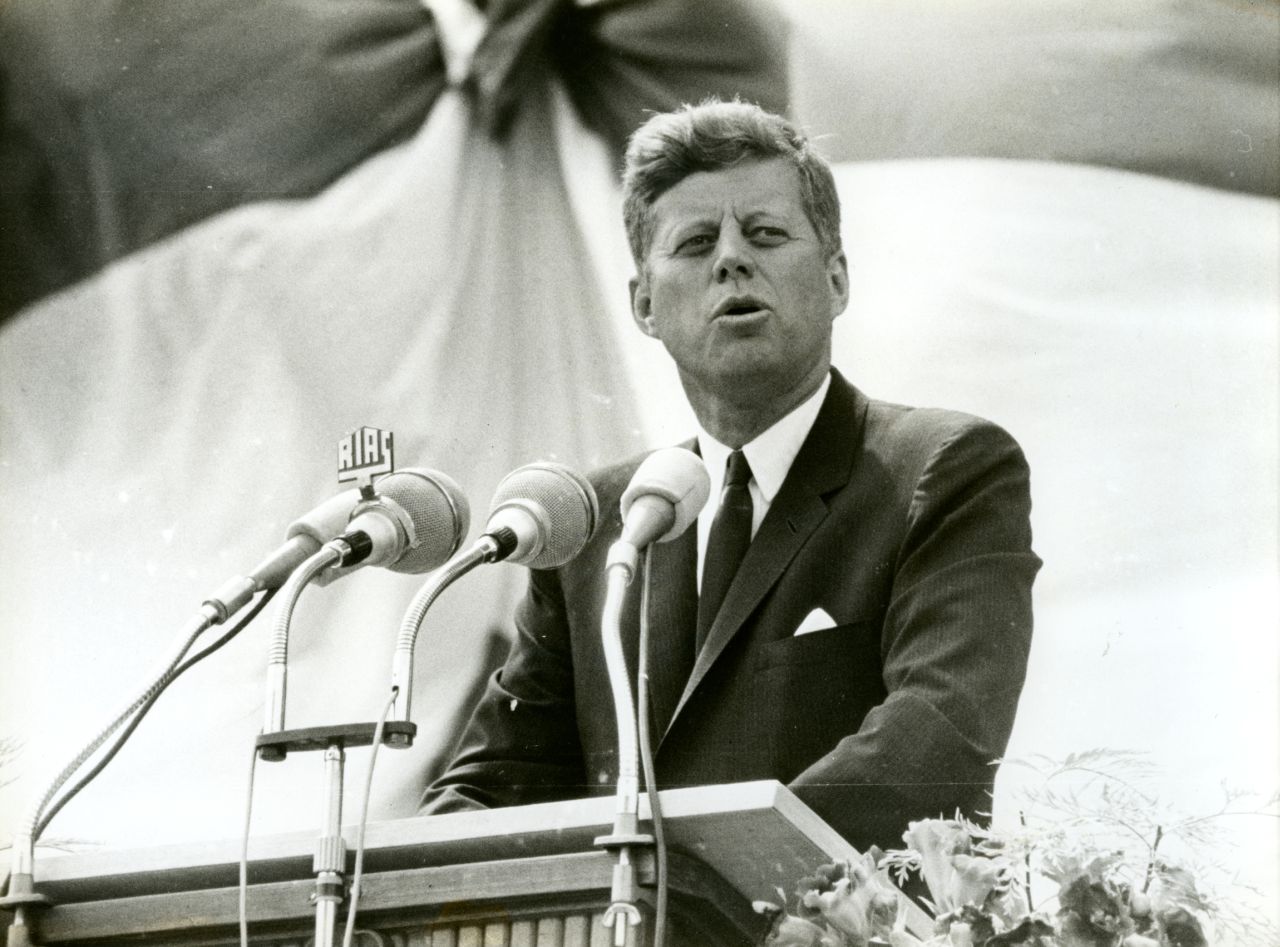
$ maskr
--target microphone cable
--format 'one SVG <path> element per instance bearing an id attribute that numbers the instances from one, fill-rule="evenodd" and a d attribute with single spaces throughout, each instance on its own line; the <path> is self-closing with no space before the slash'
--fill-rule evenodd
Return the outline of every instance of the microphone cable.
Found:
<path id="1" fill-rule="evenodd" d="M 13 879 L 21 870 L 21 860 L 25 857 L 30 863 L 34 862 L 34 845 L 39 836 L 38 827 L 48 824 L 48 819 L 43 817 L 51 801 L 60 789 L 137 710 L 146 703 L 157 690 L 162 688 L 174 670 L 182 661 L 198 639 L 214 622 L 211 613 L 203 610 L 180 634 L 180 644 L 163 669 L 126 708 L 118 713 L 57 775 L 48 785 L 19 825 L 13 841 L 14 865 L 10 875 Z M 34 869 L 32 864 L 25 869 L 30 873 Z"/>
<path id="2" fill-rule="evenodd" d="M 375 727 L 372 739 L 371 755 L 366 777 L 358 827 L 353 876 L 349 896 L 349 911 L 343 939 L 343 947 L 351 947 L 362 881 L 367 821 L 377 754 L 382 741 L 386 721 L 398 695 L 398 687 L 393 687 Z M 248 858 L 257 756 L 256 741 L 251 750 L 247 781 L 245 808 L 239 863 L 238 908 L 241 947 L 249 947 L 247 910 L 248 874 Z"/>
<path id="3" fill-rule="evenodd" d="M 258 601 L 217 639 L 194 654 L 167 670 L 146 693 L 140 704 L 134 709 L 127 725 L 116 736 L 114 741 L 94 766 L 66 791 L 42 816 L 36 824 L 32 837 L 33 843 L 38 840 L 54 817 L 112 761 L 168 686 L 188 669 L 220 649 L 247 627 L 276 594 L 277 589 L 270 589 L 260 595 Z M 103 733 L 98 744 L 125 720 L 125 714 Z M 180 660 L 190 646 L 190 641 L 178 656 Z"/>
<path id="4" fill-rule="evenodd" d="M 644 557 L 644 580 L 641 587 L 640 619 L 637 666 L 638 692 L 637 718 L 639 747 L 647 795 L 650 806 L 655 844 L 656 878 L 656 896 L 653 947 L 665 947 L 666 926 L 668 907 L 668 871 L 665 829 L 656 782 L 649 714 L 650 693 L 648 671 L 649 641 L 649 612 L 651 585 L 651 559 L 653 544 L 646 546 Z"/>
<path id="5" fill-rule="evenodd" d="M 344 932 L 343 947 L 351 947 L 355 928 L 355 922 L 363 872 L 363 864 L 365 848 L 365 837 L 375 764 L 386 721 L 395 703 L 400 688 L 392 686 L 390 695 L 376 724 L 373 736 L 369 766 L 367 771 L 358 830 L 352 883 L 349 895 L 350 902 L 346 927 Z"/>
<path id="6" fill-rule="evenodd" d="M 256 740 L 250 745 L 250 761 L 248 770 L 243 827 L 238 872 L 238 915 L 241 947 L 249 947 L 247 910 L 248 870 L 248 852 L 254 793 L 254 786 L 258 753 Z"/>

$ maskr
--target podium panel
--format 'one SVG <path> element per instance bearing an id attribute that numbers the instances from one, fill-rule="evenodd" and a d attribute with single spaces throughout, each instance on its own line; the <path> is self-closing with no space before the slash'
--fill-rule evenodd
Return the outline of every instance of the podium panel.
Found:
<path id="1" fill-rule="evenodd" d="M 613 941 L 600 919 L 609 902 L 613 856 L 594 847 L 593 839 L 610 831 L 615 800 L 601 798 L 372 823 L 367 827 L 365 863 L 357 924 L 359 944 L 386 947 L 604 947 Z M 777 887 L 787 891 L 818 865 L 857 853 L 780 783 L 762 781 L 664 791 L 661 795 L 669 850 L 669 944 L 730 947 L 758 943 L 765 922 L 750 909 L 753 899 L 777 900 Z M 37 918 L 37 943 L 67 945 L 125 942 L 177 947 L 238 944 L 238 840 L 93 853 L 37 860 L 36 887 L 55 902 Z M 274 947 L 304 947 L 314 930 L 312 857 L 315 835 L 297 833 L 251 839 L 247 912 L 252 943 Z M 641 947 L 651 939 L 654 871 L 651 858 L 640 862 L 645 921 L 627 943 Z"/>
<path id="2" fill-rule="evenodd" d="M 608 854 L 594 852 L 370 873 L 363 881 L 357 929 L 364 932 L 361 944 L 500 947 L 590 947 L 611 944 L 611 936 L 600 921 L 608 902 L 612 863 Z M 60 905 L 48 911 L 40 923 L 40 942 L 48 944 L 99 944 L 119 938 L 156 945 L 232 945 L 238 943 L 238 891 L 237 887 L 141 895 Z M 742 898 L 704 865 L 680 855 L 671 856 L 671 924 L 681 943 L 734 946 L 758 939 L 759 922 Z M 314 930 L 314 913 L 309 901 L 311 879 L 251 885 L 247 913 L 254 945 L 291 945 Z M 629 938 L 629 946 L 640 947 L 647 939 L 642 935 Z"/>

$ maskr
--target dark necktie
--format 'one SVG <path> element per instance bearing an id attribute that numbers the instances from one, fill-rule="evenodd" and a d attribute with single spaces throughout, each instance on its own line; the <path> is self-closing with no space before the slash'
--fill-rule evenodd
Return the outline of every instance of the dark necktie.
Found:
<path id="1" fill-rule="evenodd" d="M 751 476 L 750 467 L 743 452 L 737 449 L 729 455 L 726 475 L 719 506 L 709 533 L 698 605 L 698 619 L 695 654 L 700 652 L 729 587 L 750 543 L 753 507 L 748 487 Z"/>

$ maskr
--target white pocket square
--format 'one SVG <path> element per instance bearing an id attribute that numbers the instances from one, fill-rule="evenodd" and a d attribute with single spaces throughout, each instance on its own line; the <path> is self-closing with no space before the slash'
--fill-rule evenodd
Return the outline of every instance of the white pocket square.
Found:
<path id="1" fill-rule="evenodd" d="M 819 607 L 811 611 L 802 621 L 794 632 L 794 636 L 801 635 L 834 627 L 837 623 L 825 610 Z"/>

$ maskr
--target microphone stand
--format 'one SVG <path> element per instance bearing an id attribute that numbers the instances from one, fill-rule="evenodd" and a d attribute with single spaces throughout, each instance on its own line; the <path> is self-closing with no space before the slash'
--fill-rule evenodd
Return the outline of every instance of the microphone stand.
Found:
<path id="1" fill-rule="evenodd" d="M 324 751 L 322 829 L 317 841 L 313 864 L 316 880 L 310 899 L 315 906 L 315 947 L 334 947 L 338 910 L 346 895 L 345 883 L 346 845 L 342 832 L 343 779 L 346 747 L 372 745 L 378 726 L 375 722 L 285 730 L 285 714 L 288 641 L 292 613 L 304 588 L 326 569 L 341 562 L 345 555 L 343 539 L 331 542 L 296 569 L 280 592 L 283 597 L 273 632 L 267 672 L 266 720 L 264 729 L 255 740 L 259 758 L 265 761 L 283 761 L 289 752 Z M 388 746 L 410 747 L 417 728 L 411 721 L 388 721 L 383 728 L 382 739 Z"/>
<path id="2" fill-rule="evenodd" d="M 166 663 L 164 668 L 140 694 L 111 721 L 50 783 L 22 820 L 13 838 L 8 892 L 0 901 L 0 910 L 13 911 L 13 920 L 8 930 L 6 940 L 10 947 L 23 947 L 33 943 L 32 927 L 37 914 L 52 905 L 52 900 L 36 890 L 34 881 L 35 861 L 35 845 L 41 830 L 41 819 L 57 792 L 109 738 L 151 699 L 165 688 L 175 675 L 179 666 L 200 635 L 223 618 L 207 601 L 184 628 L 180 636 L 181 644 Z"/>
<path id="3" fill-rule="evenodd" d="M 603 924 L 613 929 L 613 947 L 625 947 L 628 927 L 638 927 L 642 918 L 638 905 L 637 857 L 653 848 L 654 836 L 639 832 L 639 778 L 637 720 L 621 640 L 621 612 L 626 590 L 636 570 L 638 551 L 631 543 L 619 540 L 610 548 L 606 565 L 606 596 L 601 626 L 602 640 L 607 669 L 614 698 L 618 743 L 617 799 L 612 834 L 594 839 L 595 845 L 611 852 L 615 858 L 611 892 L 611 904 L 604 914 Z"/>

